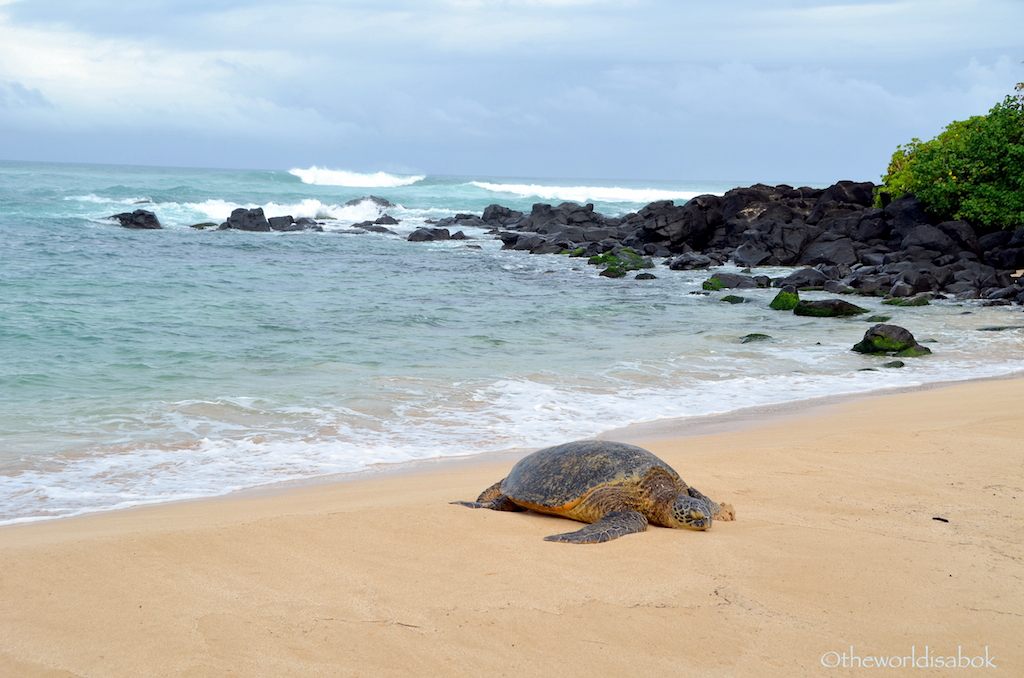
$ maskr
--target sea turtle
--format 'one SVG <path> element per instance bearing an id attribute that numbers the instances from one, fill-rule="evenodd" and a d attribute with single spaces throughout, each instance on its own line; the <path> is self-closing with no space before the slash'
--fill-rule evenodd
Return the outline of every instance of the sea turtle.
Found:
<path id="1" fill-rule="evenodd" d="M 475 502 L 461 501 L 453 503 L 474 508 L 485 508 L 501 511 L 531 510 L 569 518 L 591 524 L 577 531 L 549 536 L 544 540 L 574 543 L 600 543 L 632 533 L 646 530 L 648 523 L 675 528 L 705 530 L 711 527 L 713 518 L 734 520 L 734 510 L 728 505 L 721 506 L 685 483 L 671 467 L 647 450 L 623 443 L 595 440 L 581 440 L 539 450 L 520 460 L 503 480 L 486 489 Z"/>

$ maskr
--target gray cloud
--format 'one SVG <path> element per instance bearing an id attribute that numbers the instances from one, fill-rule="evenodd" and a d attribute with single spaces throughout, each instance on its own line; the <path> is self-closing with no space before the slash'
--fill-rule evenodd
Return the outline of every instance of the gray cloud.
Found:
<path id="1" fill-rule="evenodd" d="M 0 109 L 13 110 L 38 109 L 50 109 L 54 108 L 53 104 L 46 99 L 38 89 L 29 89 L 20 83 L 0 81 Z"/>
<path id="2" fill-rule="evenodd" d="M 25 91 L 52 105 L 45 117 L 5 120 L 12 133 L 38 130 L 36 142 L 18 144 L 19 159 L 117 161 L 118 138 L 150 136 L 150 163 L 286 167 L 316 164 L 362 171 L 403 168 L 438 173 L 804 181 L 878 178 L 896 144 L 938 133 L 947 122 L 986 111 L 1022 79 L 1016 27 L 1024 24 L 1024 6 L 1014 0 L 983 0 L 969 5 L 951 0 L 800 1 L 728 0 L 715 4 L 681 0 L 395 0 L 332 2 L 309 0 L 209 0 L 205 2 L 40 0 L 0 2 L 0 82 L 22 83 L 0 87 L 0 102 L 27 102 Z M 89 144 L 48 143 L 46 127 L 92 140 Z"/>

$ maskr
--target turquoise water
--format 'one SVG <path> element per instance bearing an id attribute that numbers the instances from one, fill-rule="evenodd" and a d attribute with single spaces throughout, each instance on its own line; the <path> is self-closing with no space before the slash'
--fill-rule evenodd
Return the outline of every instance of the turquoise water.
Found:
<path id="1" fill-rule="evenodd" d="M 481 231 L 473 242 L 409 243 L 402 236 L 431 219 L 482 209 L 495 202 L 527 211 L 533 203 L 591 199 L 604 214 L 622 215 L 656 199 L 726 191 L 732 184 L 708 182 L 617 182 L 354 175 L 311 168 L 290 173 L 0 163 L 0 522 L 32 520 L 167 500 L 214 495 L 274 481 L 363 469 L 372 464 L 556 443 L 640 421 L 691 416 L 823 395 L 1008 373 L 1024 368 L 1021 331 L 977 332 L 984 326 L 1023 324 L 1020 308 L 986 308 L 947 301 L 916 309 L 893 309 L 870 299 L 859 303 L 930 340 L 935 354 L 898 370 L 861 371 L 885 361 L 849 351 L 869 325 L 862 320 L 813 320 L 768 310 L 772 291 L 742 291 L 751 303 L 735 306 L 699 292 L 708 272 L 675 272 L 659 266 L 655 281 L 608 280 L 580 259 L 506 251 Z M 234 207 L 260 205 L 268 213 L 325 218 L 325 233 L 257 233 L 194 230 L 189 223 L 224 220 Z M 336 233 L 382 213 L 374 202 L 344 203 L 373 194 L 392 201 L 398 235 Z M 140 207 L 156 212 L 166 229 L 131 232 L 102 218 Z M 751 332 L 770 334 L 772 341 L 743 344 L 739 338 Z"/>

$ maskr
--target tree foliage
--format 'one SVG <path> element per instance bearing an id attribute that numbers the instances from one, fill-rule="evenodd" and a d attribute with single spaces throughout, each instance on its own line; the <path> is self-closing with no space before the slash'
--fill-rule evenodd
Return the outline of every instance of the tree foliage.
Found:
<path id="1" fill-rule="evenodd" d="M 979 233 L 1024 226 L 1024 96 L 1008 96 L 987 114 L 952 123 L 934 139 L 924 142 L 916 139 L 898 148 L 893 155 L 881 190 L 896 198 L 909 193 L 915 194 L 932 214 L 941 219 L 963 219 L 969 221 Z M 1017 88 L 1024 89 L 1024 82 Z"/>

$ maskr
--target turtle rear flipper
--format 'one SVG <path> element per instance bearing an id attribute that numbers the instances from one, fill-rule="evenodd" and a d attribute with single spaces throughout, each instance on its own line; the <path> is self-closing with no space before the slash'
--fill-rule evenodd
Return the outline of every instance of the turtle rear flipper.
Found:
<path id="1" fill-rule="evenodd" d="M 500 511 L 523 511 L 526 510 L 516 504 L 507 496 L 501 493 L 500 488 L 503 481 L 500 481 L 483 491 L 475 502 L 463 501 L 455 501 L 450 503 L 466 506 L 472 508 L 483 508 Z"/>
<path id="2" fill-rule="evenodd" d="M 545 537 L 545 541 L 553 541 L 571 543 L 602 543 L 628 534 L 645 531 L 648 525 L 647 519 L 640 512 L 629 510 L 631 511 L 614 511 L 608 513 L 598 521 L 576 531 Z"/>
<path id="3" fill-rule="evenodd" d="M 517 505 L 511 499 L 503 495 L 499 498 L 493 499 L 482 502 L 460 501 L 454 501 L 449 503 L 453 504 L 460 505 L 472 508 L 482 508 L 500 511 L 524 511 L 527 510 Z"/>

